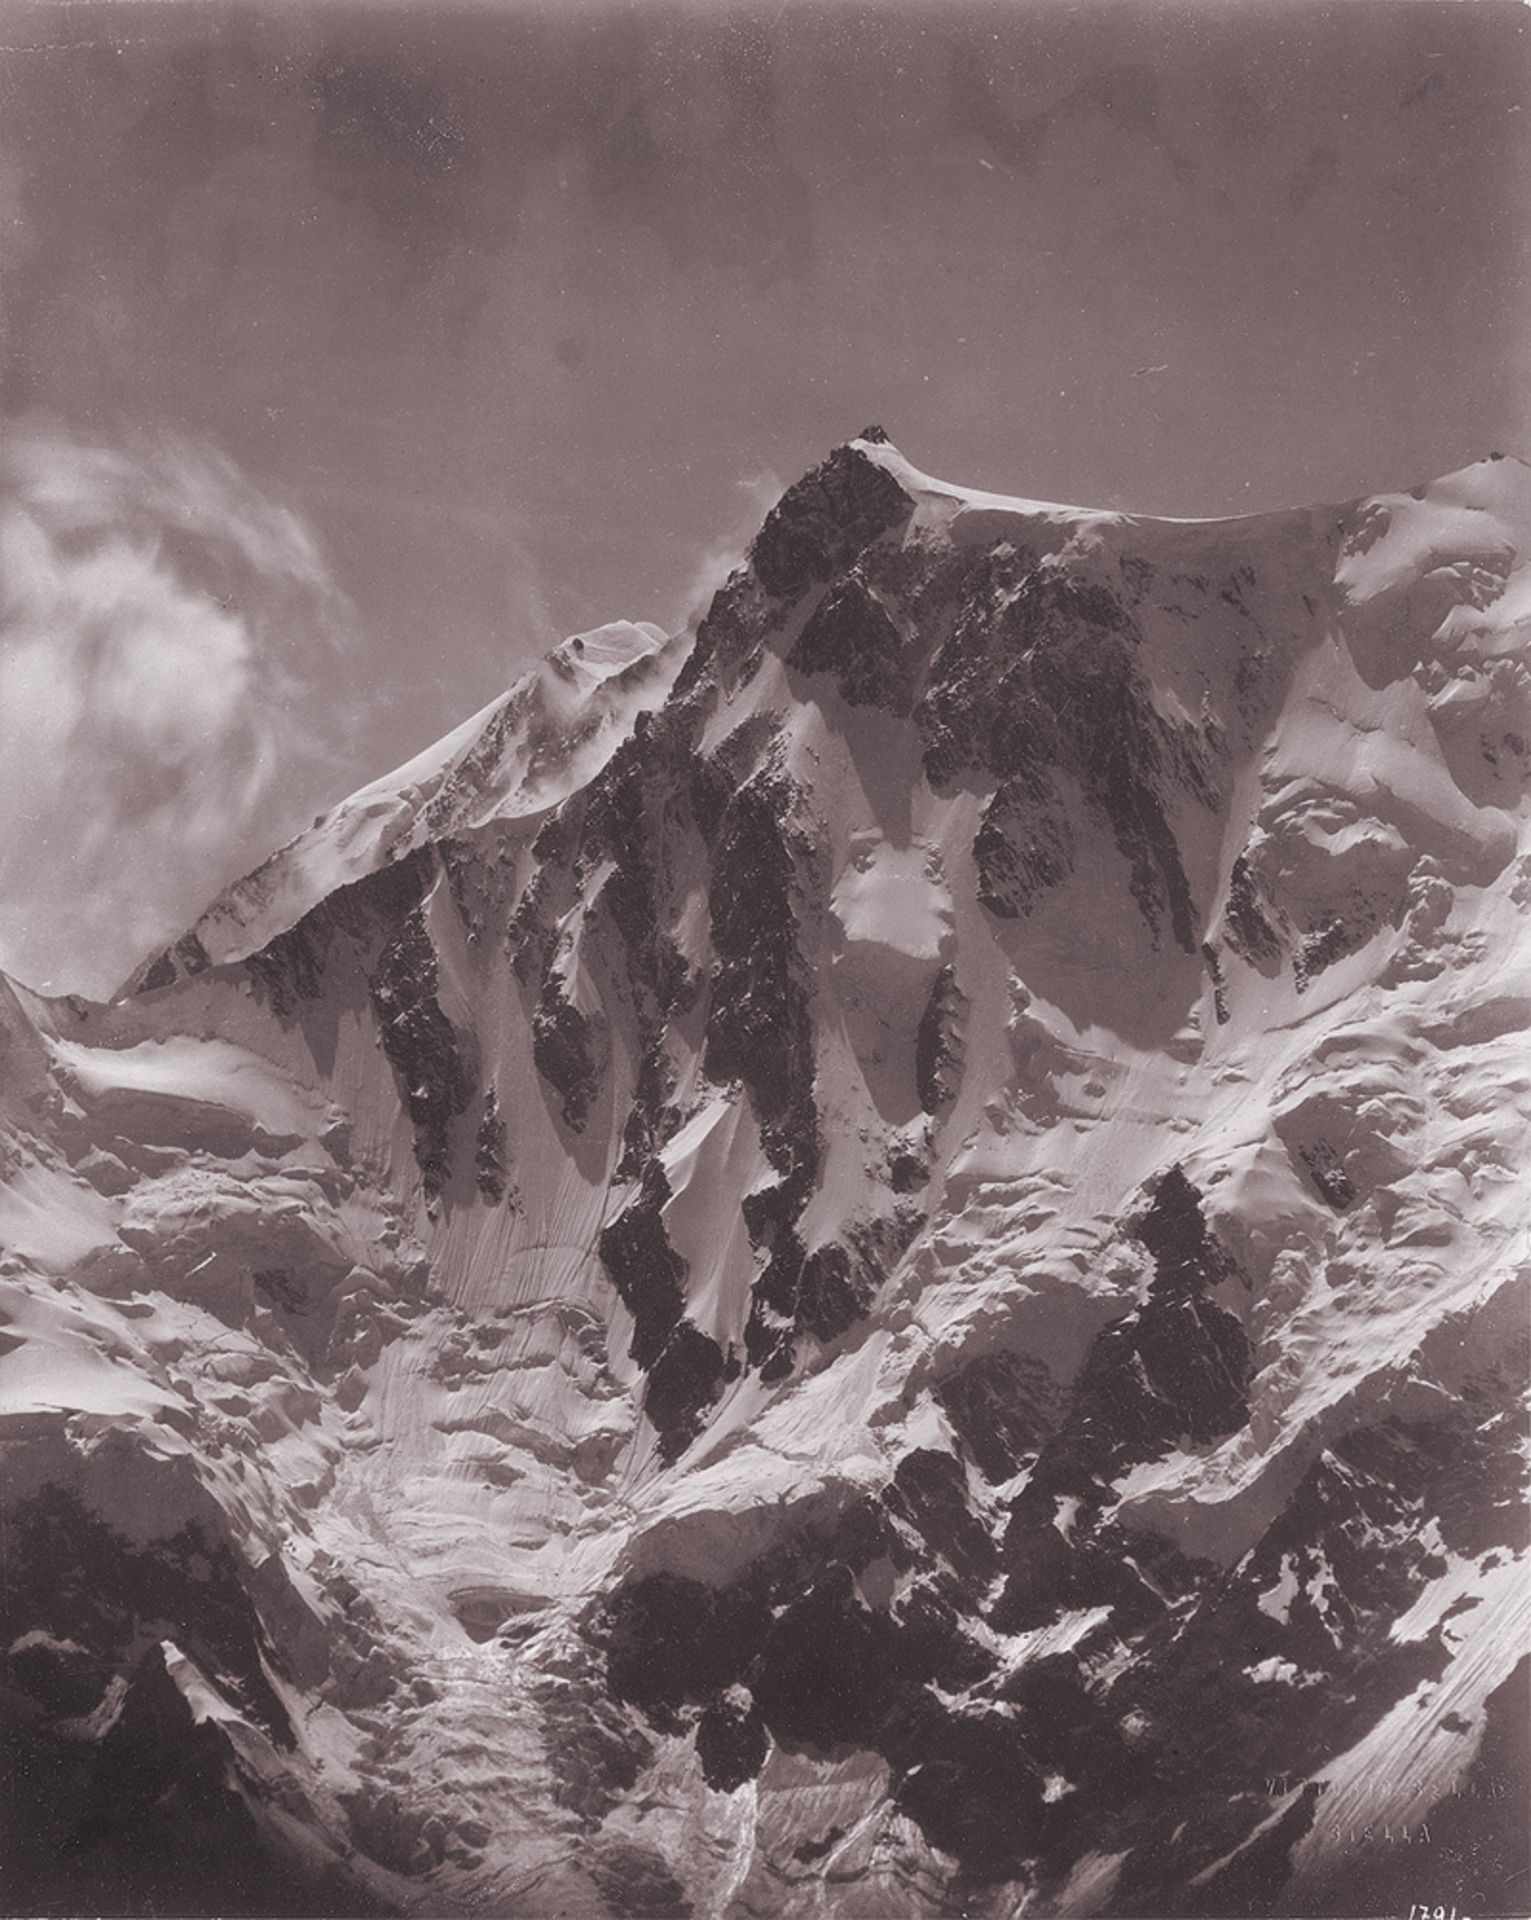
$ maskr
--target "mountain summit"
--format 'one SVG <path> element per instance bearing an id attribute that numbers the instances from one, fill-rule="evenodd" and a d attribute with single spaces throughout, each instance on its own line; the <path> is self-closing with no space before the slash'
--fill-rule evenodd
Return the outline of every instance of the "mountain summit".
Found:
<path id="1" fill-rule="evenodd" d="M 1519 1459 L 1526 1356 L 1531 707 L 1531 470 L 1497 458 L 1406 493 L 1234 520 L 1172 521 L 1009 498 L 936 482 L 871 428 L 788 489 L 694 631 L 618 623 L 578 637 L 436 748 L 349 799 L 220 899 L 112 1005 L 0 996 L 0 1710 L 13 1770 L 1 1794 L 7 1911 L 662 1915 L 1371 1914 L 1437 1897 L 1481 1918 L 1522 1900 L 1527 1516 Z"/>

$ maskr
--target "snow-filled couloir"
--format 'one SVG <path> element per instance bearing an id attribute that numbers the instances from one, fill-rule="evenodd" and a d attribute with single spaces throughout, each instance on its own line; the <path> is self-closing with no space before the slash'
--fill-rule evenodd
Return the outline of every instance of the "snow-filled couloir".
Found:
<path id="1" fill-rule="evenodd" d="M 1479 1917 L 1524 1905 L 1525 1556 L 1531 853 L 1530 471 L 1497 457 L 1413 492 L 1232 521 L 1168 521 L 978 494 L 931 480 L 870 429 L 788 490 L 694 631 L 618 624 L 578 638 L 443 743 L 339 806 L 221 899 L 110 1006 L 0 985 L 0 1703 L 10 1770 L 0 1795 L 7 1912 L 663 1914 L 1370 1914 L 1430 1896 Z"/>

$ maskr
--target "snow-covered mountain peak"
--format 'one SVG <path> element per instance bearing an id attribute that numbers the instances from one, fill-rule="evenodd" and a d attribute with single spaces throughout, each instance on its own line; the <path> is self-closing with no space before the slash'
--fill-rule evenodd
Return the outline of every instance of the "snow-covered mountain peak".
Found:
<path id="1" fill-rule="evenodd" d="M 1528 1589 L 1518 1412 L 1525 1385 L 1531 993 L 1526 469 L 1492 460 L 1417 491 L 1226 521 L 1151 520 L 945 487 L 868 433 L 789 487 L 694 632 L 617 625 L 577 637 L 436 748 L 345 802 L 226 897 L 118 1004 L 0 995 L 0 1430 L 11 1554 L 0 1557 L 0 1700 L 25 1759 L 21 1899 L 37 1910 L 102 1911 L 102 1881 L 159 1844 L 158 1910 L 224 1910 L 235 1870 L 274 1910 L 774 1914 L 1370 1912 L 1403 1907 L 1451 1846 L 1460 1909 L 1486 1913 L 1522 1867 L 1491 1794 L 1511 1778 Z M 178 1853 L 188 1796 L 216 1846 Z"/>
<path id="2" fill-rule="evenodd" d="M 1122 558 L 1133 568 L 1208 551 L 1235 532 L 1249 550 L 1300 556 L 1323 516 L 1343 528 L 1344 554 L 1332 577 L 1350 629 L 1363 640 L 1380 625 L 1393 630 L 1393 600 L 1408 600 L 1404 629 L 1482 636 L 1522 617 L 1519 561 L 1512 595 L 1509 562 L 1530 513 L 1528 470 L 1520 461 L 1486 460 L 1411 494 L 1379 496 L 1328 512 L 1304 509 L 1237 520 L 1169 520 L 1015 497 L 953 485 L 923 473 L 873 428 L 835 456 L 884 474 L 911 503 L 904 540 L 966 550 L 1007 546 L 1033 550 L 1043 574 L 1098 578 L 1120 592 Z M 292 925 L 338 886 L 348 885 L 424 843 L 472 824 L 539 814 L 592 777 L 638 714 L 661 704 L 690 647 L 690 635 L 668 638 L 653 624 L 618 621 L 562 642 L 524 681 L 403 766 L 358 790 L 209 907 L 177 949 L 144 965 L 128 985 L 165 984 L 183 968 L 243 958 Z M 830 518 L 846 511 L 845 498 L 830 504 Z"/>

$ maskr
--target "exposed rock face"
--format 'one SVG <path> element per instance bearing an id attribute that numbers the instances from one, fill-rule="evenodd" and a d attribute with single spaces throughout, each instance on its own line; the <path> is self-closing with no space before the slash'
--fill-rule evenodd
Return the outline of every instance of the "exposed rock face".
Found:
<path id="1" fill-rule="evenodd" d="M 974 844 L 979 899 L 993 914 L 1010 919 L 1023 917 L 1047 892 L 1061 883 L 1073 870 L 1074 842 L 1068 812 L 1042 778 L 1022 776 L 1005 782 L 987 803 Z"/>
<path id="2" fill-rule="evenodd" d="M 1523 1790 L 1525 1226 L 1527 955 L 1525 469 L 1497 461 L 1408 495 L 1224 524 L 1159 522 L 960 492 L 920 474 L 871 430 L 789 490 L 693 635 L 616 624 L 576 638 L 443 746 L 351 799 L 217 903 L 111 1007 L 0 988 L 0 1834 L 10 1911 L 656 1914 L 1366 1914 L 1431 1896 L 1478 1915 L 1513 1912 L 1525 1833 L 1498 1809 Z"/>
<path id="3" fill-rule="evenodd" d="M 538 1071 L 560 1097 L 564 1121 L 575 1133 L 582 1131 L 598 1086 L 598 1071 L 591 1021 L 567 995 L 567 979 L 551 970 L 545 975 L 532 1029 L 532 1056 Z"/>
<path id="4" fill-rule="evenodd" d="M 497 1092 L 491 1086 L 486 1096 L 475 1139 L 475 1177 L 479 1192 L 486 1201 L 496 1204 L 505 1199 L 506 1153 L 507 1134 L 505 1124 L 499 1113 Z"/>
<path id="5" fill-rule="evenodd" d="M 789 658 L 789 664 L 805 674 L 833 674 L 841 696 L 849 705 L 883 707 L 894 713 L 907 713 L 912 695 L 912 665 L 909 648 L 883 606 L 864 581 L 852 574 L 825 594 L 803 628 Z"/>
<path id="6" fill-rule="evenodd" d="M 1004 1544 L 1010 1579 L 997 1615 L 1011 1631 L 1035 1627 L 1053 1618 L 1063 1587 L 1078 1605 L 1119 1605 L 1124 1583 L 1129 1608 L 1155 1604 L 1144 1592 L 1133 1561 L 1113 1534 L 1103 1545 L 1092 1537 L 1115 1483 L 1135 1465 L 1165 1457 L 1183 1437 L 1204 1447 L 1238 1430 L 1248 1420 L 1249 1345 L 1239 1319 L 1207 1297 L 1208 1289 L 1227 1274 L 1226 1260 L 1208 1234 L 1198 1196 L 1176 1166 L 1166 1174 L 1135 1233 L 1153 1257 L 1155 1272 L 1144 1303 L 1104 1328 L 1091 1345 L 1062 1420 L 1041 1446 L 1024 1490 L 1011 1508 Z"/>
<path id="7" fill-rule="evenodd" d="M 1140 663 L 1144 639 L 1121 591 L 1091 577 L 1090 568 L 1055 555 L 1036 562 L 1005 547 L 971 583 L 951 636 L 937 655 L 918 711 L 928 777 L 937 785 L 977 771 L 998 780 L 976 843 L 981 896 L 992 911 L 1018 916 L 1071 870 L 1074 856 L 1069 790 L 1081 791 L 1089 810 L 1104 821 L 1130 867 L 1130 891 L 1153 929 L 1164 920 L 1180 946 L 1192 951 L 1196 914 L 1178 845 L 1165 813 L 1167 792 L 1185 791 L 1209 805 L 1215 803 L 1207 729 L 1168 724 L 1155 705 Z"/>
<path id="8" fill-rule="evenodd" d="M 1056 1389 L 1044 1365 L 1026 1356 L 1004 1351 L 982 1354 L 937 1382 L 935 1393 L 961 1447 L 988 1480 L 996 1485 L 1012 1478 L 1024 1460 L 1036 1453 L 1041 1441 L 1056 1425 Z"/>
<path id="9" fill-rule="evenodd" d="M 634 1320 L 630 1357 L 650 1373 L 645 1409 L 661 1436 L 662 1451 L 673 1457 L 695 1433 L 703 1413 L 720 1390 L 728 1363 L 718 1346 L 684 1317 L 686 1264 L 670 1245 L 661 1212 L 671 1193 L 660 1161 L 649 1161 L 636 1198 L 600 1235 L 599 1258 Z"/>
<path id="10" fill-rule="evenodd" d="M 448 1177 L 453 1123 L 466 1109 L 474 1093 L 473 1081 L 461 1057 L 456 1034 L 439 1005 L 436 957 L 419 908 L 406 916 L 397 932 L 382 949 L 370 985 L 381 1043 L 400 1084 L 404 1106 L 415 1129 L 416 1154 L 427 1199 L 437 1198 Z"/>
<path id="11" fill-rule="evenodd" d="M 24 1690 L 42 1694 L 47 1705 L 64 1714 L 84 1715 L 97 1705 L 105 1688 L 102 1671 L 137 1657 L 147 1631 L 162 1624 L 187 1652 L 220 1675 L 237 1704 L 280 1745 L 293 1745 L 291 1722 L 266 1670 L 278 1659 L 240 1581 L 237 1559 L 226 1541 L 211 1541 L 194 1521 L 150 1548 L 137 1546 L 84 1506 L 76 1493 L 47 1483 L 8 1512 L 5 1556 L 0 1569 L 0 1632 Z"/>
<path id="12" fill-rule="evenodd" d="M 828 581 L 880 535 L 896 525 L 913 511 L 914 501 L 889 470 L 852 445 L 837 448 L 827 461 L 793 486 L 767 516 L 750 552 L 755 574 L 768 594 L 793 600 L 813 584 Z"/>
<path id="13" fill-rule="evenodd" d="M 967 999 L 956 982 L 955 970 L 950 965 L 941 968 L 932 984 L 916 1036 L 916 1077 L 920 1104 L 926 1113 L 935 1116 L 949 1108 L 959 1089 L 963 1062 L 962 1019 Z"/>
<path id="14" fill-rule="evenodd" d="M 810 993 L 797 926 L 800 912 L 810 910 L 812 844 L 799 821 L 800 794 L 788 777 L 768 766 L 742 785 L 724 813 L 714 854 L 708 900 L 716 965 L 709 1002 L 706 1066 L 715 1081 L 740 1080 L 748 1090 L 775 1165 L 785 1174 L 813 1155 L 813 1062 Z"/>
<path id="15" fill-rule="evenodd" d="M 151 1548 L 134 1546 L 57 1488 L 45 1486 L 9 1514 L 0 1608 L 7 1685 L 0 1717 L 7 1911 L 96 1911 L 139 1915 L 217 1910 L 246 1915 L 369 1914 L 383 1910 L 315 1832 L 299 1835 L 266 1818 L 262 1803 L 292 1762 L 295 1730 L 266 1670 L 280 1663 L 239 1580 L 230 1546 L 208 1542 L 194 1523 Z M 216 1674 L 227 1724 L 207 1716 L 202 1699 L 217 1697 L 208 1675 Z M 202 1666 L 173 1644 L 144 1638 L 169 1626 Z"/>

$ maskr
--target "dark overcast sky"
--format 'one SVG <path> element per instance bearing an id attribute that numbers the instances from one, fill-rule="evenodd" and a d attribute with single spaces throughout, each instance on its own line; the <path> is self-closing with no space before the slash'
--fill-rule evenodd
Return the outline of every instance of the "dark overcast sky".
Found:
<path id="1" fill-rule="evenodd" d="M 171 588 L 243 624 L 245 675 L 270 724 L 223 718 L 204 739 L 277 772 L 217 845 L 225 861 L 433 737 L 492 695 L 560 634 L 623 615 L 678 625 L 710 564 L 742 541 L 772 490 L 872 419 L 927 469 L 1000 490 L 1175 514 L 1219 514 L 1413 483 L 1498 448 L 1527 448 L 1527 15 L 1519 5 L 1350 0 L 1338 5 L 788 4 L 431 6 L 20 5 L 0 3 L 0 405 L 21 453 L 4 475 L 12 522 L 44 542 L 47 578 L 0 638 L 41 672 L 38 634 L 113 593 L 80 559 L 114 543 Z M 194 500 L 216 470 L 225 507 L 281 524 L 306 558 L 200 522 Z M 182 728 L 155 763 L 161 798 L 208 778 Z M 82 710 L 59 738 L 89 746 L 97 640 L 75 638 Z"/>

